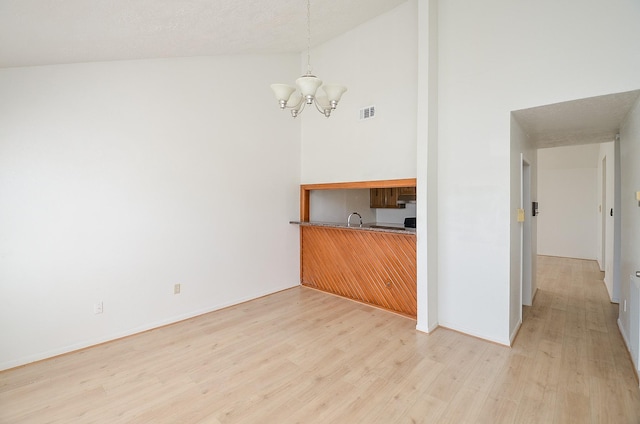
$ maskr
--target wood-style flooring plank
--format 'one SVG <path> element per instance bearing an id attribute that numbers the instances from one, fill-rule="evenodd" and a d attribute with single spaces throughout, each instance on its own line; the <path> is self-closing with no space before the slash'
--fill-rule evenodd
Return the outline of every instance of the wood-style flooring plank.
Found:
<path id="1" fill-rule="evenodd" d="M 0 423 L 182 423 L 186 424 L 323 423 L 454 423 L 495 424 L 640 423 L 640 392 L 625 345 L 617 326 L 617 306 L 610 303 L 597 265 L 592 261 L 546 257 L 538 257 L 538 290 L 532 306 L 523 308 L 524 321 L 512 349 L 442 328 L 429 335 L 416 331 L 414 320 L 304 287 L 298 287 L 141 334 L 0 373 Z"/>

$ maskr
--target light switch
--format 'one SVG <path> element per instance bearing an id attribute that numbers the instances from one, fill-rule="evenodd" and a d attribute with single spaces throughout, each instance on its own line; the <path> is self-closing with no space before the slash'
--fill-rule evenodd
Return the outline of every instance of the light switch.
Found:
<path id="1" fill-rule="evenodd" d="M 524 209 L 517 209 L 517 222 L 524 222 L 525 220 L 525 213 Z"/>
<path id="2" fill-rule="evenodd" d="M 640 191 L 637 191 L 636 194 L 636 200 L 640 202 Z"/>

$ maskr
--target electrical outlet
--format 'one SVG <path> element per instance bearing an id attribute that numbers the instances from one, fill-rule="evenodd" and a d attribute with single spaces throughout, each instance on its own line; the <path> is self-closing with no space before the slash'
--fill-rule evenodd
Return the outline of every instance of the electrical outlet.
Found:
<path id="1" fill-rule="evenodd" d="M 179 283 L 174 285 L 174 294 L 180 294 L 181 290 L 181 283 L 180 285 Z"/>
<path id="2" fill-rule="evenodd" d="M 103 301 L 100 301 L 94 304 L 94 314 L 102 314 L 103 312 Z"/>

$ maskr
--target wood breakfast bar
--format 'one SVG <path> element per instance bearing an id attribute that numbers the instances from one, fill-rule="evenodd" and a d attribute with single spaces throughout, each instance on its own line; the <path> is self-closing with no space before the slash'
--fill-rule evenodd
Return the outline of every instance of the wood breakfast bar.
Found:
<path id="1" fill-rule="evenodd" d="M 301 187 L 301 220 L 290 223 L 300 225 L 301 279 L 302 285 L 388 310 L 415 319 L 417 315 L 417 272 L 415 228 L 405 228 L 401 225 L 381 225 L 370 224 L 349 226 L 345 223 L 309 222 L 309 190 L 334 188 L 337 184 L 317 185 Z M 340 183 L 340 188 L 348 188 L 354 184 L 358 187 L 384 187 L 385 182 L 377 181 L 368 183 Z M 392 180 L 386 183 L 393 187 L 416 185 L 414 180 Z"/>

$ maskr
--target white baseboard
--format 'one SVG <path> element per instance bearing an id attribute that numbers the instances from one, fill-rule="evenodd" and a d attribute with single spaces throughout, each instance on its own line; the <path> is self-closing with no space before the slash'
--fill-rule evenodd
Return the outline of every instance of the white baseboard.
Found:
<path id="1" fill-rule="evenodd" d="M 432 332 L 440 326 L 438 325 L 440 324 L 436 323 L 429 327 L 424 327 L 418 324 L 417 326 L 416 324 L 416 330 L 423 332 L 428 334 Z"/>
<path id="2" fill-rule="evenodd" d="M 144 332 L 158 328 L 212 312 L 282 291 L 299 285 L 287 286 L 261 293 L 257 293 L 250 296 L 240 298 L 227 302 L 204 308 L 143 325 L 120 332 L 107 335 L 99 338 L 87 340 L 20 358 L 0 363 L 0 371 L 9 369 L 25 365 L 87 348 Z"/>
<path id="3" fill-rule="evenodd" d="M 617 324 L 620 332 L 623 338 L 626 347 L 629 352 L 630 353 L 631 353 L 630 344 L 627 337 L 626 333 L 619 318 L 617 320 Z"/>
<path id="4" fill-rule="evenodd" d="M 630 357 L 637 377 L 640 377 L 640 366 L 634 362 L 634 360 L 629 341 L 626 333 L 619 318 L 618 318 L 617 322 L 620 333 L 621 334 Z M 640 383 L 639 386 L 640 388 Z"/>
<path id="5" fill-rule="evenodd" d="M 513 343 L 522 325 L 522 320 L 520 320 L 514 329 L 510 336 L 510 346 L 513 346 Z"/>
<path id="6" fill-rule="evenodd" d="M 491 337 L 489 337 L 476 331 L 456 326 L 441 322 L 440 326 L 451 330 L 491 342 L 509 347 L 511 347 L 510 340 Z"/>

